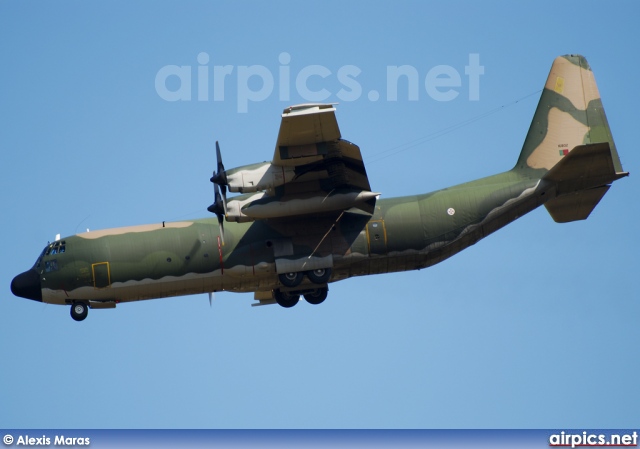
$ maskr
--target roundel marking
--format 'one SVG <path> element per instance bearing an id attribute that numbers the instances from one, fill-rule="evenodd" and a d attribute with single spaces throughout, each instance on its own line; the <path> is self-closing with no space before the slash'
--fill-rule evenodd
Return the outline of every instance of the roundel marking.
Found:
<path id="1" fill-rule="evenodd" d="M 453 216 L 455 213 L 455 209 L 453 208 L 449 208 L 447 211 L 448 215 Z"/>

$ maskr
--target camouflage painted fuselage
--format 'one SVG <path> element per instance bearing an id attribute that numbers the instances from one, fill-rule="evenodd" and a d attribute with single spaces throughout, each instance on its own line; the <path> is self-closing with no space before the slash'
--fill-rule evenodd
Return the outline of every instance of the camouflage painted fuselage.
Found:
<path id="1" fill-rule="evenodd" d="M 217 189 L 215 202 L 209 209 L 217 218 L 94 231 L 62 239 L 47 246 L 33 268 L 15 277 L 10 287 L 15 295 L 47 303 L 72 304 L 72 318 L 84 320 L 88 308 L 110 308 L 121 302 L 221 291 L 255 292 L 260 305 L 276 303 L 290 308 L 302 294 L 311 304 L 318 304 L 327 297 L 328 283 L 356 276 L 420 269 L 439 263 L 544 203 L 552 218 L 560 223 L 586 219 L 608 190 L 612 182 L 628 175 L 622 168 L 591 68 L 581 55 L 566 55 L 555 59 L 517 163 L 511 171 L 430 193 L 399 198 L 376 200 L 369 183 L 359 148 L 341 138 L 332 105 L 297 105 L 284 110 L 273 162 L 225 170 L 218 153 L 218 169 L 211 180 L 217 188 L 228 186 L 231 191 L 248 192 L 225 202 Z"/>
<path id="2" fill-rule="evenodd" d="M 90 232 L 66 238 L 51 245 L 38 263 L 43 271 L 42 284 L 43 302 L 67 304 L 75 300 L 110 301 L 121 302 L 225 290 L 243 292 L 272 290 L 279 286 L 274 258 L 305 259 L 314 248 L 316 257 L 333 257 L 333 281 L 355 276 L 426 268 L 453 255 L 541 204 L 544 197 L 544 188 L 538 180 L 525 177 L 514 171 L 505 173 L 427 194 L 377 201 L 374 216 L 347 212 L 338 220 L 320 218 L 312 222 L 292 220 L 285 225 L 264 220 L 251 223 L 229 224 L 225 230 L 225 244 L 220 242 L 216 218 Z M 56 243 L 64 243 L 65 251 L 51 254 Z"/>

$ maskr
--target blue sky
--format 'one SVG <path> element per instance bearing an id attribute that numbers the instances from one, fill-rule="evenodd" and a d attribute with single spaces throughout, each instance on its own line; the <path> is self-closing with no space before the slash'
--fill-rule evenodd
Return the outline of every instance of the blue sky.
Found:
<path id="1" fill-rule="evenodd" d="M 637 80 L 638 5 L 633 2 L 365 2 L 89 2 L 31 3 L 4 0 L 0 5 L 0 168 L 0 203 L 3 211 L 4 257 L 0 258 L 0 316 L 0 358 L 4 361 L 0 386 L 0 428 L 638 428 L 640 312 L 638 275 Z M 227 168 L 267 160 L 273 155 L 282 108 L 307 101 L 296 88 L 295 79 L 307 66 L 324 66 L 331 74 L 308 79 L 309 90 L 329 90 L 344 138 L 360 145 L 373 189 L 388 197 L 426 192 L 509 169 L 515 163 L 538 100 L 554 57 L 568 53 L 584 54 L 592 66 L 624 168 L 633 174 L 613 186 L 587 221 L 556 225 L 542 207 L 452 258 L 428 270 L 352 279 L 332 284 L 329 299 L 321 306 L 251 308 L 252 294 L 218 293 L 210 309 L 206 294 L 120 305 L 116 310 L 94 310 L 82 324 L 70 320 L 68 307 L 40 304 L 12 296 L 9 286 L 14 275 L 29 268 L 47 241 L 86 230 L 203 217 L 212 199 L 211 177 L 215 140 L 219 140 Z M 192 67 L 191 101 L 165 101 L 154 82 L 161 68 L 172 65 Z M 461 75 L 456 99 L 437 102 L 423 86 L 430 69 L 447 65 Z M 417 100 L 408 100 L 406 85 L 400 84 L 397 102 L 386 100 L 386 68 L 403 65 L 414 67 L 420 80 Z M 242 96 L 264 88 L 258 76 L 243 84 L 240 72 L 260 65 L 274 77 L 274 91 L 240 110 Z M 338 72 L 344 66 L 356 66 L 362 95 L 348 101 L 340 100 Z M 470 101 L 469 77 L 463 72 L 473 53 L 483 66 L 478 101 Z M 232 66 L 222 99 L 213 100 L 213 66 Z M 209 101 L 198 101 L 198 66 L 210 73 Z M 291 90 L 289 100 L 281 100 L 281 82 Z M 176 77 L 167 81 L 168 90 L 179 88 Z M 207 64 L 197 63 L 202 52 L 210 56 Z M 282 81 L 281 70 L 288 70 L 291 82 Z M 378 101 L 368 99 L 372 89 L 379 93 Z"/>

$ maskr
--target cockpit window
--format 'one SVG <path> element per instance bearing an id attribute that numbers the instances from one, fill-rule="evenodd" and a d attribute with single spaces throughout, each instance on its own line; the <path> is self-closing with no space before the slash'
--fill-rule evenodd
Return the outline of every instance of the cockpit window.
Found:
<path id="1" fill-rule="evenodd" d="M 49 272 L 58 270 L 57 259 L 46 262 L 43 268 L 43 258 L 49 256 L 60 255 L 66 253 L 66 241 L 64 240 L 60 241 L 60 240 L 49 244 L 44 248 L 37 260 L 34 266 L 36 270 L 41 270 L 44 268 L 44 271 Z"/>
<path id="2" fill-rule="evenodd" d="M 66 241 L 62 240 L 63 241 L 58 241 L 51 243 L 47 246 L 43 252 L 43 256 L 47 256 L 59 254 L 62 254 L 66 252 Z"/>
<path id="3" fill-rule="evenodd" d="M 56 259 L 49 261 L 45 261 L 45 272 L 50 272 L 59 270 L 58 269 L 58 267 L 57 260 Z"/>
<path id="4" fill-rule="evenodd" d="M 36 262 L 35 267 L 36 269 L 40 269 L 43 257 L 45 256 L 45 252 L 47 251 L 48 247 L 45 247 L 38 258 Z"/>

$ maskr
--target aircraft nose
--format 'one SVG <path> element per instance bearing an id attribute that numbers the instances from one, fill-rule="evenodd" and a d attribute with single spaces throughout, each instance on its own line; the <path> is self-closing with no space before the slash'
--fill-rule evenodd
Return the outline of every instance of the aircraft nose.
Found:
<path id="1" fill-rule="evenodd" d="M 11 283 L 11 290 L 14 295 L 36 301 L 42 301 L 42 296 L 40 280 L 40 276 L 35 270 L 31 269 L 16 276 Z"/>

